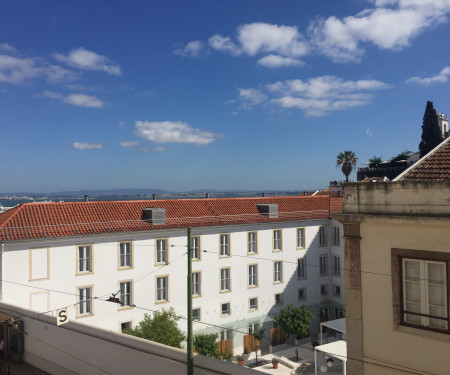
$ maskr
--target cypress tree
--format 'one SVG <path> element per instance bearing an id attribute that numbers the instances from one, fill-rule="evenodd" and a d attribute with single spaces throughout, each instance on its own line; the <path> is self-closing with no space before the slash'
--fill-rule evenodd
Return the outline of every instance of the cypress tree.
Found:
<path id="1" fill-rule="evenodd" d="M 421 158 L 442 142 L 442 136 L 441 131 L 438 124 L 438 119 L 436 111 L 431 101 L 427 101 L 427 103 L 423 119 L 422 132 L 422 139 L 419 145 L 420 155 Z"/>

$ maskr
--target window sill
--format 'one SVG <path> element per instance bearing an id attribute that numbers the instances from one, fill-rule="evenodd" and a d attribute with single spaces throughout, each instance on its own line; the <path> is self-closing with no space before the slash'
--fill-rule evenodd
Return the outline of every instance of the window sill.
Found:
<path id="1" fill-rule="evenodd" d="M 91 317 L 96 315 L 94 313 L 90 313 L 88 314 L 76 315 L 76 317 L 74 318 L 79 319 Z"/>
<path id="2" fill-rule="evenodd" d="M 93 272 L 78 272 L 80 273 L 76 273 L 75 276 L 79 276 L 92 275 L 95 273 Z"/>
<path id="3" fill-rule="evenodd" d="M 233 290 L 229 289 L 231 290 L 220 290 L 219 293 L 229 293 Z"/>
<path id="4" fill-rule="evenodd" d="M 117 269 L 118 271 L 131 270 L 135 268 L 131 266 L 129 267 L 118 267 Z"/>
<path id="5" fill-rule="evenodd" d="M 415 335 L 429 338 L 443 341 L 450 342 L 450 336 L 448 333 L 442 332 L 432 331 L 425 328 L 424 329 L 420 328 L 412 327 L 414 326 L 396 325 L 394 323 L 394 331 L 402 332 L 403 333 Z"/>
<path id="6" fill-rule="evenodd" d="M 168 303 L 171 301 L 169 300 L 164 300 L 162 301 L 156 301 L 155 304 L 163 304 Z"/>
<path id="7" fill-rule="evenodd" d="M 248 288 L 246 289 L 251 289 L 256 288 L 259 286 L 257 285 L 251 285 L 246 287 Z"/>
<path id="8" fill-rule="evenodd" d="M 124 306 L 122 307 L 118 307 L 118 311 L 123 311 L 130 310 L 134 308 L 133 306 Z"/>

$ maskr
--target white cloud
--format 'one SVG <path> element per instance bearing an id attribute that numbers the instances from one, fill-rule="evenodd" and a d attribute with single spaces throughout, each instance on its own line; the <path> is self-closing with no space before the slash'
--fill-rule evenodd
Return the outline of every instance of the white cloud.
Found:
<path id="1" fill-rule="evenodd" d="M 70 51 L 68 55 L 58 54 L 53 54 L 56 60 L 64 63 L 74 68 L 85 70 L 103 71 L 111 75 L 121 75 L 121 68 L 116 64 L 110 61 L 106 56 L 100 55 L 92 51 L 87 50 L 82 47 Z"/>
<path id="2" fill-rule="evenodd" d="M 285 108 L 295 108 L 303 110 L 309 116 L 321 116 L 326 115 L 333 111 L 337 111 L 368 104 L 372 99 L 373 95 L 369 92 L 376 90 L 387 89 L 391 86 L 381 81 L 373 80 L 346 81 L 336 76 L 322 76 L 308 79 L 304 81 L 299 79 L 281 81 L 266 85 L 263 89 L 267 90 L 267 95 L 259 89 L 246 89 L 243 96 L 240 89 L 239 93 L 244 106 L 249 106 L 248 101 L 253 100 L 251 106 L 265 102 L 266 100 L 275 105 Z"/>
<path id="3" fill-rule="evenodd" d="M 242 48 L 248 55 L 253 56 L 259 53 L 275 53 L 287 56 L 295 57 L 305 55 L 308 51 L 308 46 L 302 35 L 298 31 L 297 27 L 293 26 L 281 26 L 265 23 L 251 23 L 238 27 L 238 39 Z"/>
<path id="4" fill-rule="evenodd" d="M 246 109 L 250 109 L 255 105 L 262 103 L 268 100 L 268 96 L 257 89 L 248 88 L 244 89 L 245 88 L 242 88 L 238 89 L 239 93 L 239 97 L 242 103 L 240 108 Z"/>
<path id="5" fill-rule="evenodd" d="M 44 91 L 43 93 L 35 95 L 37 97 L 47 97 L 53 99 L 59 99 L 68 104 L 84 107 L 99 108 L 104 107 L 104 102 L 97 97 L 84 94 L 76 93 L 72 93 L 64 97 L 62 94 L 50 91 Z"/>
<path id="6" fill-rule="evenodd" d="M 79 150 L 98 149 L 102 149 L 103 147 L 103 145 L 99 143 L 95 143 L 77 142 L 73 142 L 72 147 Z"/>
<path id="7" fill-rule="evenodd" d="M 367 127 L 366 132 L 367 137 L 369 137 L 369 138 L 373 136 L 373 132 L 368 128 Z"/>
<path id="8" fill-rule="evenodd" d="M 167 150 L 167 148 L 163 146 L 156 146 L 158 147 L 154 147 L 152 150 L 152 151 L 157 152 L 162 152 Z"/>
<path id="9" fill-rule="evenodd" d="M 126 127 L 126 123 L 123 121 L 119 121 L 118 124 L 120 127 Z"/>
<path id="10" fill-rule="evenodd" d="M 446 66 L 439 74 L 429 77 L 423 77 L 425 78 L 417 77 L 411 77 L 405 82 L 409 84 L 414 83 L 424 85 L 431 85 L 437 83 L 444 83 L 448 81 L 450 74 L 450 66 Z"/>
<path id="11" fill-rule="evenodd" d="M 192 41 L 188 43 L 185 47 L 178 49 L 175 50 L 174 53 L 181 56 L 188 57 L 198 57 L 202 51 L 204 46 L 203 42 L 196 40 L 197 41 Z"/>
<path id="12" fill-rule="evenodd" d="M 137 141 L 123 141 L 118 144 L 122 147 L 134 147 L 139 145 L 139 142 Z"/>
<path id="13" fill-rule="evenodd" d="M 374 0 L 375 8 L 365 10 L 354 16 L 349 16 L 342 19 L 333 16 L 326 19 L 320 18 L 309 25 L 308 34 L 318 53 L 324 54 L 339 62 L 352 61 L 359 61 L 365 52 L 361 44 L 368 42 L 373 44 L 382 49 L 399 50 L 410 44 L 411 40 L 426 29 L 446 21 L 446 15 L 450 10 L 450 0 L 400 0 L 396 1 L 384 0 Z"/>
<path id="14" fill-rule="evenodd" d="M 149 140 L 155 143 L 163 144 L 172 142 L 177 143 L 190 143 L 200 145 L 206 145 L 214 141 L 214 140 L 221 135 L 193 128 L 185 122 L 176 122 L 166 121 L 160 122 L 138 121 L 135 122 L 136 134 L 143 139 Z"/>
<path id="15" fill-rule="evenodd" d="M 0 51 L 10 52 L 11 53 L 16 52 L 16 49 L 12 46 L 7 43 L 3 43 L 1 44 L 0 45 Z"/>
<path id="16" fill-rule="evenodd" d="M 209 38 L 208 43 L 212 48 L 218 50 L 226 52 L 230 52 L 232 54 L 236 56 L 241 54 L 242 50 L 228 37 L 224 37 L 218 34 L 216 34 Z"/>
<path id="17" fill-rule="evenodd" d="M 270 54 L 258 60 L 258 64 L 270 68 L 287 67 L 291 66 L 291 67 L 304 65 L 305 64 L 301 61 L 297 59 L 289 57 L 284 57 L 271 54 Z"/>

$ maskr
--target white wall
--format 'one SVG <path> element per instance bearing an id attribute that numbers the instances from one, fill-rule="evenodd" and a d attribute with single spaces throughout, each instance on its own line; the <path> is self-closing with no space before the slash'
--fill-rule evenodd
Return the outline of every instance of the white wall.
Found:
<path id="1" fill-rule="evenodd" d="M 187 258 L 183 255 L 187 250 L 186 229 L 78 237 L 11 243 L 5 243 L 3 258 L 3 280 L 28 285 L 24 286 L 3 282 L 3 301 L 42 312 L 69 306 L 69 318 L 79 322 L 114 331 L 119 331 L 121 322 L 131 321 L 135 326 L 151 310 L 174 307 L 178 315 L 187 316 L 186 280 Z M 268 314 L 275 314 L 287 304 L 314 306 L 314 313 L 318 316 L 318 306 L 325 301 L 345 305 L 344 271 L 339 278 L 332 276 L 332 254 L 341 255 L 341 269 L 344 265 L 342 238 L 340 246 L 332 246 L 332 225 L 343 227 L 338 222 L 323 219 L 319 220 L 197 228 L 192 233 L 201 237 L 202 260 L 193 262 L 192 270 L 202 272 L 202 296 L 193 298 L 193 308 L 201 307 L 201 322 L 246 331 L 248 324 L 260 322 L 266 319 Z M 93 316 L 76 318 L 76 287 L 93 285 L 93 296 L 106 298 L 119 290 L 119 280 L 133 280 L 133 301 L 137 308 L 121 310 L 117 304 L 97 300 L 93 300 Z M 49 279 L 29 280 L 29 248 L 49 248 Z M 94 251 L 94 273 L 81 275 L 76 275 L 76 245 L 92 243 Z M 118 270 L 118 241 L 132 240 L 134 244 L 134 268 L 125 270 Z M 155 265 L 155 238 L 169 238 L 169 265 L 161 269 Z M 155 304 L 156 275 L 169 275 L 169 303 Z M 220 274 L 218 270 L 222 267 L 231 267 L 231 278 L 232 292 L 219 293 Z M 231 233 L 231 257 L 219 258 L 219 233 Z M 249 263 L 258 263 L 258 288 L 247 288 L 247 272 Z M 258 255 L 247 255 L 247 231 L 258 231 Z M 283 282 L 278 284 L 273 283 L 273 260 L 283 260 Z M 307 279 L 297 280 L 297 258 L 307 256 Z M 329 276 L 319 276 L 319 258 L 320 254 L 329 254 Z M 273 229 L 282 229 L 283 251 L 273 252 Z M 306 249 L 296 249 L 296 227 L 305 227 Z M 319 246 L 318 230 L 321 225 L 328 227 L 328 246 Z M 220 317 L 220 304 L 230 301 L 232 314 L 228 317 Z M 242 352 L 242 335 L 238 334 L 232 339 L 235 352 Z M 284 293 L 284 305 L 274 306 L 274 293 Z M 194 326 L 194 331 L 220 330 L 198 322 Z M 259 309 L 249 312 L 249 300 L 257 296 Z M 298 301 L 298 288 L 306 288 L 308 298 L 304 301 Z M 329 294 L 327 298 L 320 297 L 320 284 L 328 284 Z M 333 284 L 341 284 L 341 297 L 333 297 Z M 186 331 L 186 320 L 179 320 L 180 328 Z M 317 319 L 313 328 L 318 329 Z M 330 311 L 330 319 L 335 313 Z M 57 293 L 61 291 L 69 294 Z"/>

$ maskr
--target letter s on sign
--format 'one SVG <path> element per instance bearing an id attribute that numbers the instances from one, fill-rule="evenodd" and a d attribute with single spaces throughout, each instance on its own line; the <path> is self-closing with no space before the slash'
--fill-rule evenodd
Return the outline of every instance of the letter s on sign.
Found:
<path id="1" fill-rule="evenodd" d="M 57 326 L 62 325 L 68 322 L 68 314 L 67 309 L 59 309 L 61 310 L 57 310 Z"/>

